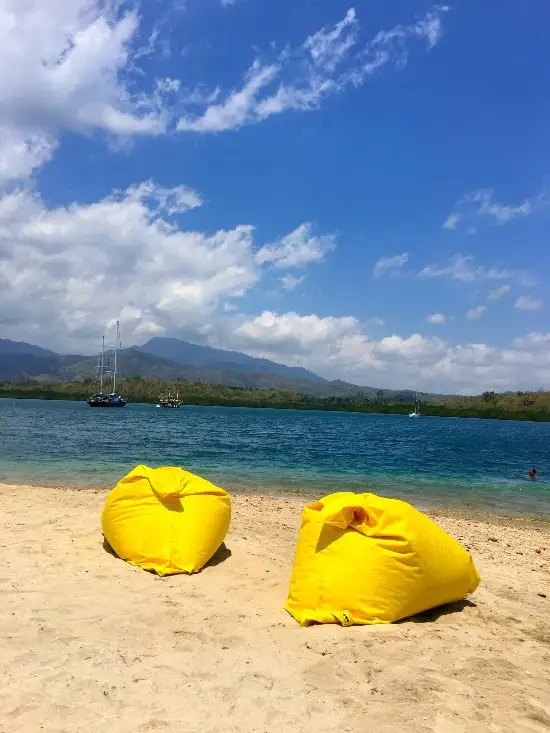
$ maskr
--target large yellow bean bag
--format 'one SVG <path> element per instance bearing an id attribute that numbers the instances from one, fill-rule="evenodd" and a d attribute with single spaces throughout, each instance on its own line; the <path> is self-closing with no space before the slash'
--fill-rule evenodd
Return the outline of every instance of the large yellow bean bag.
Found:
<path id="1" fill-rule="evenodd" d="M 360 495 L 341 491 L 304 507 L 289 595 L 285 608 L 303 626 L 311 623 L 372 624 L 390 623 L 438 606 L 460 600 L 477 588 L 480 579 L 470 554 L 457 542 L 426 516 L 407 503 L 366 493 Z"/>
<path id="2" fill-rule="evenodd" d="M 154 469 L 140 464 L 121 480 L 108 496 L 102 514 L 102 527 L 105 538 L 118 556 L 132 564 L 165 575 L 197 572 L 208 562 L 224 541 L 229 528 L 231 513 L 230 497 L 224 490 L 197 476 L 178 467 L 166 467 Z"/>

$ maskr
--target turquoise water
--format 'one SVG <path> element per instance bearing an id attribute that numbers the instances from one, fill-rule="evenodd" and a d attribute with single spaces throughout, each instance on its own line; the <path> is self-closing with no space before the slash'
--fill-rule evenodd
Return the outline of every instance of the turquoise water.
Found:
<path id="1" fill-rule="evenodd" d="M 251 489 L 257 491 L 289 491 L 320 495 L 337 490 L 372 491 L 413 501 L 420 506 L 457 507 L 515 515 L 550 515 L 550 424 L 420 417 L 412 420 L 405 416 L 218 408 L 185 407 L 179 410 L 164 410 L 148 405 L 129 405 L 123 410 L 90 409 L 86 403 L 4 399 L 0 401 L 0 482 L 86 487 L 111 486 L 136 464 L 181 465 L 229 489 Z M 513 473 L 526 473 L 532 464 L 542 476 L 537 482 L 515 477 Z"/>

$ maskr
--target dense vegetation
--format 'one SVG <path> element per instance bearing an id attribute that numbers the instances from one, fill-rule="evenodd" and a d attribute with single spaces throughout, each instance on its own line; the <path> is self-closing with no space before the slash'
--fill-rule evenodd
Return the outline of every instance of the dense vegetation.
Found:
<path id="1" fill-rule="evenodd" d="M 160 394 L 179 392 L 180 399 L 186 404 L 213 406 L 267 407 L 282 409 L 295 409 L 406 414 L 414 408 L 408 401 L 387 400 L 382 392 L 345 396 L 315 397 L 288 390 L 241 388 L 199 382 L 171 381 L 139 377 L 134 377 L 123 381 L 123 394 L 130 402 L 157 403 Z M 535 393 L 497 394 L 491 391 L 476 397 L 445 397 L 422 402 L 422 415 L 474 418 L 506 419 L 540 421 L 550 421 L 550 393 L 540 391 Z M 0 397 L 50 399 L 85 400 L 95 388 L 93 380 L 88 379 L 81 381 L 72 381 L 48 383 L 34 381 L 0 384 Z"/>

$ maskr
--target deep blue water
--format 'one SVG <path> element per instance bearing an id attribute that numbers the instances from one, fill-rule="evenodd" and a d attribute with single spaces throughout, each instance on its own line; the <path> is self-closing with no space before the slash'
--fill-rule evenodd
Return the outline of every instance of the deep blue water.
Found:
<path id="1" fill-rule="evenodd" d="M 0 399 L 0 482 L 64 486 L 110 486 L 137 464 L 180 465 L 230 490 L 248 488 L 258 491 L 292 491 L 322 494 L 338 490 L 371 491 L 407 499 L 420 506 L 438 506 L 487 510 L 505 514 L 550 515 L 550 424 L 483 420 L 422 417 L 412 420 L 404 416 L 219 408 L 185 407 L 179 410 L 163 410 L 153 406 L 131 404 L 120 410 L 91 409 L 86 403 Z M 515 473 L 525 474 L 534 465 L 542 478 L 536 481 L 514 477 Z"/>

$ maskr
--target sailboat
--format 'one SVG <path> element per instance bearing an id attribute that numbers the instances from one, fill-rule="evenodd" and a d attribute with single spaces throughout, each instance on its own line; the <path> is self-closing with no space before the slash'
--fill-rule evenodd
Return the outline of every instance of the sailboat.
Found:
<path id="1" fill-rule="evenodd" d="M 420 416 L 420 408 L 417 397 L 417 393 L 415 391 L 415 408 L 413 412 L 409 413 L 409 417 L 411 418 L 415 418 Z"/>
<path id="2" fill-rule="evenodd" d="M 87 401 L 91 407 L 124 407 L 127 403 L 121 396 L 116 394 L 117 362 L 117 352 L 121 344 L 119 323 L 117 320 L 116 325 L 116 339 L 113 351 L 113 369 L 105 372 L 105 338 L 103 335 L 102 344 L 102 349 L 98 366 L 99 372 L 99 382 L 100 388 L 99 392 L 91 395 Z M 103 392 L 106 373 L 111 375 L 111 392 L 107 394 Z"/>

